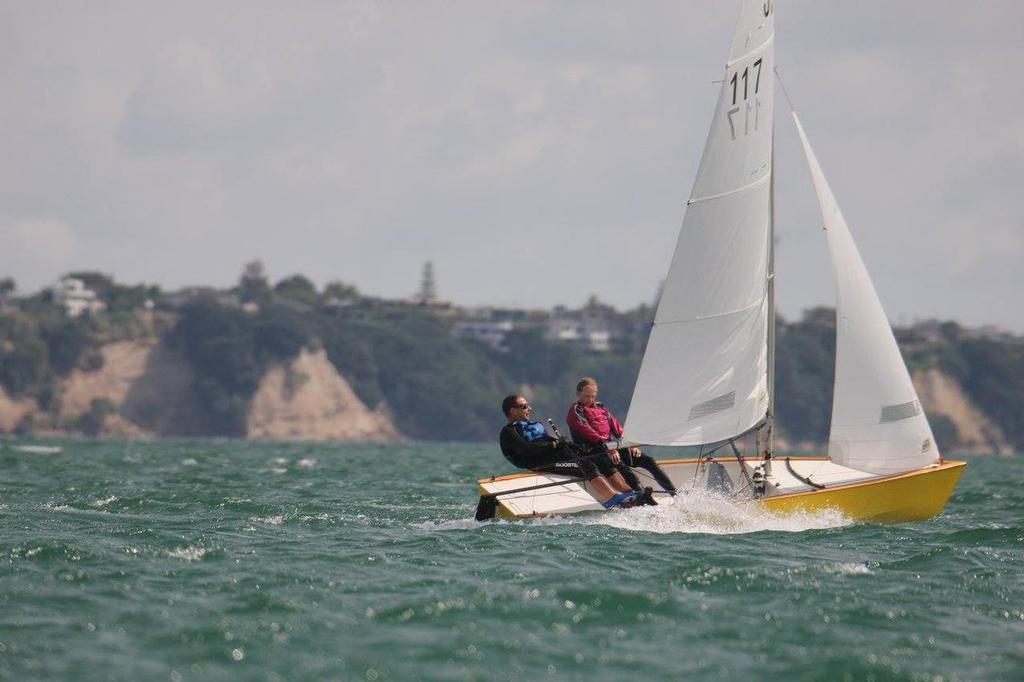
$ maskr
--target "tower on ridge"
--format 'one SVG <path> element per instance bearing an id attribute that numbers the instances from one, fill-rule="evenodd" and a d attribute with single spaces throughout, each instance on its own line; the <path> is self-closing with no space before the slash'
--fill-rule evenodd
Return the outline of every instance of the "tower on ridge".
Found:
<path id="1" fill-rule="evenodd" d="M 437 299 L 436 285 L 432 263 L 433 262 L 427 261 L 423 268 L 421 284 L 420 290 L 418 298 L 420 303 L 425 304 L 435 303 Z"/>

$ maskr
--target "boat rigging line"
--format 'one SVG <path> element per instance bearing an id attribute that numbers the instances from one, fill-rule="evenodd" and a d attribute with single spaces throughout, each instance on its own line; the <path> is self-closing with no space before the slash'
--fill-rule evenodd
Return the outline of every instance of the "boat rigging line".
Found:
<path id="1" fill-rule="evenodd" d="M 747 470 L 746 464 L 741 454 L 735 444 L 734 440 L 730 439 L 728 442 L 732 449 L 739 466 L 741 472 L 747 484 L 745 487 L 753 487 L 754 484 Z"/>
<path id="2" fill-rule="evenodd" d="M 790 474 L 800 481 L 808 485 L 817 490 L 821 490 L 825 489 L 825 485 L 816 483 L 807 478 L 800 475 L 792 468 L 789 457 L 785 457 L 785 461 L 786 467 Z"/>

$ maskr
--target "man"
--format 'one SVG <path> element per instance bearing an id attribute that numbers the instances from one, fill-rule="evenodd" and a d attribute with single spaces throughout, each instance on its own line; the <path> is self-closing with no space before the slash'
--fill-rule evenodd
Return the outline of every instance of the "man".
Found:
<path id="1" fill-rule="evenodd" d="M 503 455 L 514 465 L 521 468 L 580 477 L 586 479 L 606 510 L 616 506 L 633 506 L 633 499 L 636 495 L 606 455 L 599 454 L 595 457 L 582 457 L 570 444 L 550 436 L 541 422 L 531 421 L 532 408 L 523 396 L 514 394 L 506 397 L 502 403 L 502 409 L 508 421 L 500 433 L 499 442 Z"/>
<path id="2" fill-rule="evenodd" d="M 629 467 L 638 467 L 646 469 L 664 490 L 672 495 L 676 495 L 676 489 L 671 480 L 657 464 L 655 460 L 634 447 L 617 448 L 607 445 L 607 441 L 620 439 L 622 435 L 622 425 L 604 405 L 597 401 L 598 387 L 597 383 L 592 377 L 583 377 L 576 386 L 577 401 L 570 406 L 566 418 L 574 442 L 586 447 L 588 452 L 604 452 L 607 448 L 607 453 L 627 482 L 635 489 L 640 487 L 639 479 Z"/>

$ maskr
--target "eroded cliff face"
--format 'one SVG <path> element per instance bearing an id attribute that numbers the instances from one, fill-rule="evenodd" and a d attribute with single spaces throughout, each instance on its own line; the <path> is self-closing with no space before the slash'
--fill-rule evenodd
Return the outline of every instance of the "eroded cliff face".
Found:
<path id="1" fill-rule="evenodd" d="M 0 433 L 9 433 L 15 430 L 23 418 L 38 411 L 38 406 L 35 400 L 28 398 L 12 398 L 0 386 Z"/>
<path id="2" fill-rule="evenodd" d="M 32 422 L 32 431 L 47 433 L 76 432 L 97 401 L 106 402 L 97 428 L 100 434 L 121 437 L 188 436 L 201 434 L 205 423 L 193 391 L 194 374 L 180 352 L 161 341 L 154 339 L 110 343 L 101 347 L 103 366 L 94 372 L 77 369 L 59 384 L 59 409 L 56 414 L 43 411 L 33 398 L 11 398 L 0 387 L 0 433 L 11 433 L 26 419 Z M 402 439 L 385 409 L 370 410 L 358 397 L 321 350 L 303 352 L 287 365 L 274 367 L 265 374 L 253 398 L 247 422 L 247 437 L 262 439 L 361 441 L 385 442 Z"/>
<path id="3" fill-rule="evenodd" d="M 264 376 L 253 398 L 247 422 L 247 436 L 256 439 L 279 439 L 353 441 L 395 441 L 401 436 L 384 410 L 370 410 L 356 395 L 348 383 L 334 368 L 323 349 L 309 351 L 304 349 L 291 363 L 270 369 Z"/>
<path id="4" fill-rule="evenodd" d="M 953 452 L 968 452 L 1010 454 L 1013 450 L 1001 429 L 990 420 L 979 410 L 973 404 L 955 379 L 937 369 L 932 368 L 914 374 L 912 378 L 925 412 L 930 415 L 941 415 L 949 418 L 956 427 L 960 442 Z"/>
<path id="5" fill-rule="evenodd" d="M 88 412 L 96 399 L 108 401 L 114 411 L 103 420 L 101 433 L 107 435 L 129 436 L 164 435 L 193 435 L 199 422 L 192 390 L 192 373 L 187 363 L 178 351 L 157 340 L 112 342 L 101 347 L 103 366 L 95 371 L 74 370 L 63 382 L 60 415 L 64 424 L 70 424 Z"/>
<path id="6" fill-rule="evenodd" d="M 108 400 L 115 406 L 122 406 L 133 386 L 142 379 L 146 372 L 147 361 L 156 348 L 156 343 L 143 341 L 127 341 L 103 345 L 100 350 L 103 360 L 102 368 L 93 371 L 74 370 L 62 383 L 61 416 L 72 418 L 79 417 L 89 411 L 92 401 L 98 399 Z"/>

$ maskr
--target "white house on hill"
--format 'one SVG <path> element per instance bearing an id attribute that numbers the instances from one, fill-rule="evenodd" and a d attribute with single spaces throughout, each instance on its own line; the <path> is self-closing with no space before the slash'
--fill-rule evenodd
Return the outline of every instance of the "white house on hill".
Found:
<path id="1" fill-rule="evenodd" d="M 53 298 L 55 303 L 63 306 L 68 316 L 77 317 L 86 312 L 91 314 L 99 312 L 105 309 L 105 304 L 99 300 L 96 292 L 87 288 L 81 279 L 70 277 L 62 277 L 53 288 Z"/>

